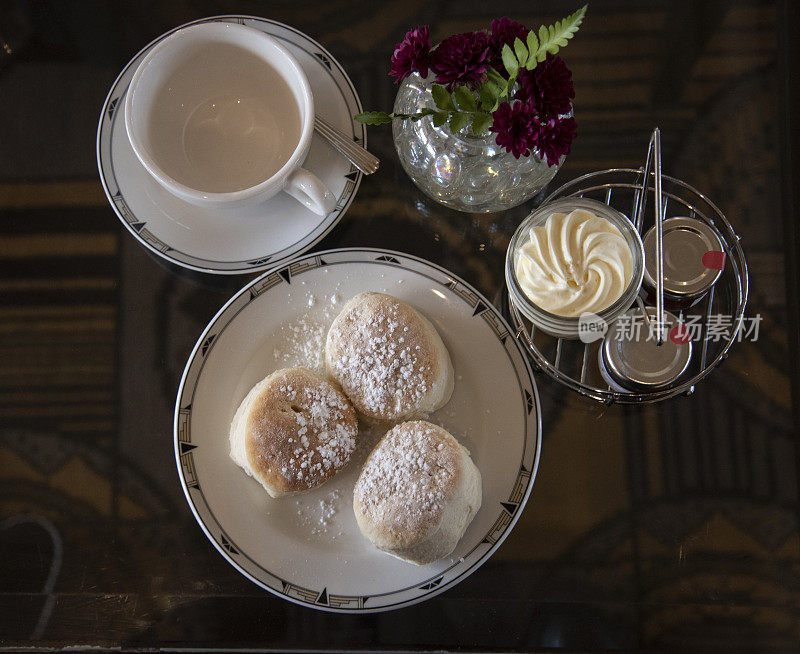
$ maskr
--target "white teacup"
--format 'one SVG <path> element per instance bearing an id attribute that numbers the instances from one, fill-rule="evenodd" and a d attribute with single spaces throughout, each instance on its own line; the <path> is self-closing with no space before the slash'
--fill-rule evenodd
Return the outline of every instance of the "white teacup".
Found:
<path id="1" fill-rule="evenodd" d="M 166 190 L 193 204 L 226 207 L 257 203 L 284 191 L 321 216 L 333 210 L 336 199 L 316 176 L 301 167 L 310 147 L 314 125 L 314 104 L 308 80 L 296 59 L 271 37 L 255 29 L 230 23 L 212 22 L 183 27 L 154 46 L 140 64 L 130 83 L 125 102 L 125 127 L 132 147 L 141 164 Z"/>

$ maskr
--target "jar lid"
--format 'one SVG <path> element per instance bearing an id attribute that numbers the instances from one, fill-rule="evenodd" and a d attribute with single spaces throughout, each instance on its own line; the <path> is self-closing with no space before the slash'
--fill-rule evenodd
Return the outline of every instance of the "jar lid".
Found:
<path id="1" fill-rule="evenodd" d="M 649 391 L 661 389 L 671 384 L 687 369 L 691 358 L 692 344 L 685 333 L 676 332 L 674 328 L 682 323 L 668 311 L 664 312 L 664 338 L 661 346 L 657 345 L 655 325 L 657 313 L 655 307 L 646 307 L 648 315 L 653 327 L 652 331 L 639 308 L 627 310 L 608 328 L 601 349 L 601 372 L 607 373 L 607 381 L 612 382 L 612 387 L 617 385 L 633 391 Z"/>
<path id="2" fill-rule="evenodd" d="M 664 289 L 665 293 L 681 299 L 700 295 L 709 289 L 718 279 L 724 266 L 724 250 L 720 239 L 712 227 L 701 220 L 683 217 L 668 218 L 663 223 L 663 259 Z M 646 234 L 643 241 L 645 256 L 644 280 L 648 286 L 656 287 L 657 266 L 656 257 L 656 234 L 654 226 Z"/>

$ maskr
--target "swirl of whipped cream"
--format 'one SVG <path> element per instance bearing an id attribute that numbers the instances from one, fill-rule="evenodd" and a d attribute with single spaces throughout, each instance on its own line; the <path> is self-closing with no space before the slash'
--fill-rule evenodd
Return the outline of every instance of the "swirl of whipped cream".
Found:
<path id="1" fill-rule="evenodd" d="M 545 311 L 564 317 L 576 317 L 586 312 L 597 313 L 608 307 L 621 297 L 631 280 L 633 272 L 633 258 L 631 250 L 618 228 L 607 220 L 587 210 L 577 209 L 568 214 L 552 213 L 543 226 L 531 227 L 528 241 L 522 241 L 517 250 L 515 265 L 516 276 L 522 290 L 532 302 Z"/>

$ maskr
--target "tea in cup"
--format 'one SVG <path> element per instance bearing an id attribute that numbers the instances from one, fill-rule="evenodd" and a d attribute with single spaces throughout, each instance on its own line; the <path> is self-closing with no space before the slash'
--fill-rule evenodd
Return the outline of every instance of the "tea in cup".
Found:
<path id="1" fill-rule="evenodd" d="M 125 101 L 125 125 L 130 143 L 139 161 L 159 184 L 175 195 L 193 204 L 226 207 L 257 203 L 284 191 L 321 216 L 333 210 L 336 200 L 317 176 L 301 167 L 310 147 L 314 125 L 314 104 L 308 80 L 298 62 L 275 39 L 255 29 L 232 23 L 211 22 L 191 25 L 175 31 L 154 46 L 140 64 L 132 79 Z"/>

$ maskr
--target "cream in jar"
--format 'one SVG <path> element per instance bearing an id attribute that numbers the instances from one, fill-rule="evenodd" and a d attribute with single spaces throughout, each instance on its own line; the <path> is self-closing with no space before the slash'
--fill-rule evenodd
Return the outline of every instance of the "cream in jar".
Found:
<path id="1" fill-rule="evenodd" d="M 588 312 L 599 313 L 610 306 L 623 295 L 633 276 L 633 255 L 622 233 L 611 222 L 587 210 L 577 209 L 569 213 L 552 213 L 543 226 L 531 227 L 527 239 L 520 239 L 514 264 L 517 281 L 525 295 L 540 308 L 553 314 L 566 317 L 576 317 Z"/>

